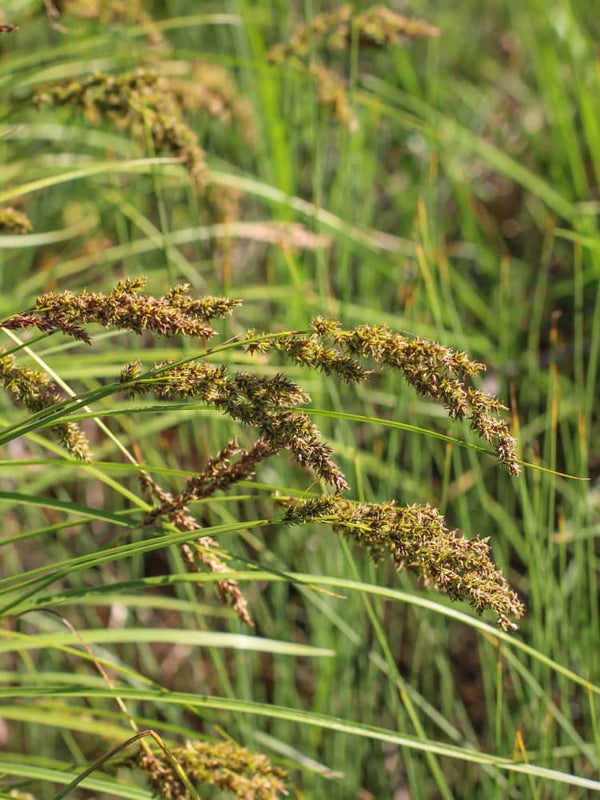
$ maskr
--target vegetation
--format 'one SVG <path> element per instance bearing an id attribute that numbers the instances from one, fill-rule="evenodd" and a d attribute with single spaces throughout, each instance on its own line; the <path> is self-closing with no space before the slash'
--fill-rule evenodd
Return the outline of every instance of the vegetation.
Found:
<path id="1" fill-rule="evenodd" d="M 231 1 L 223 6 L 168 0 L 159 3 L 7 0 L 0 19 L 2 110 L 0 422 L 3 533 L 0 542 L 0 797 L 251 798 L 305 797 L 584 798 L 599 790 L 598 653 L 598 355 L 600 350 L 598 73 L 593 71 L 595 14 L 587 1 L 450 6 L 422 2 L 402 14 L 384 5 Z"/>

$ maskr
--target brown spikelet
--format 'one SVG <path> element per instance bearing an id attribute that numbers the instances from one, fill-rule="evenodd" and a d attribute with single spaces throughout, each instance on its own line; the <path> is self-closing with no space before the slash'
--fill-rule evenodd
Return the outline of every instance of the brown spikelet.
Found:
<path id="1" fill-rule="evenodd" d="M 60 403 L 64 398 L 56 386 L 44 372 L 19 366 L 14 356 L 5 354 L 0 349 L 0 382 L 8 394 L 15 403 L 22 404 L 32 412 L 38 412 Z M 63 422 L 52 426 L 50 430 L 62 445 L 77 459 L 87 462 L 92 460 L 91 451 L 87 438 L 75 422 Z"/>
<path id="2" fill-rule="evenodd" d="M 423 21 L 401 15 L 384 5 L 377 5 L 355 15 L 350 4 L 344 4 L 332 10 L 320 13 L 313 17 L 309 24 L 296 25 L 287 43 L 277 44 L 270 49 L 266 57 L 274 64 L 290 58 L 304 58 L 313 50 L 319 48 L 334 52 L 348 49 L 355 35 L 360 46 L 375 47 L 400 44 L 406 41 L 422 38 L 437 37 L 440 33 L 439 28 Z"/>
<path id="3" fill-rule="evenodd" d="M 252 752 L 232 742 L 191 742 L 185 747 L 176 747 L 169 750 L 185 774 L 197 787 L 214 786 L 221 792 L 226 792 L 241 800 L 276 800 L 287 795 L 286 785 L 287 771 L 272 765 L 266 756 Z M 148 783 L 158 798 L 165 800 L 189 800 L 189 795 L 164 753 L 150 754 L 142 751 L 129 763 L 142 771 Z"/>
<path id="4" fill-rule="evenodd" d="M 491 560 L 487 540 L 479 538 L 467 539 L 455 531 L 449 531 L 439 511 L 428 505 L 396 506 L 393 502 L 380 504 L 360 503 L 345 500 L 338 496 L 329 496 L 321 498 L 289 504 L 286 519 L 291 522 L 317 521 L 332 525 L 334 530 L 342 532 L 368 551 L 374 559 L 380 560 L 385 552 L 389 552 L 397 569 L 407 568 L 416 572 L 424 581 L 454 600 L 468 601 L 479 613 L 489 609 L 496 614 L 498 624 L 505 630 L 517 628 L 511 618 L 520 618 L 524 611 L 523 605 Z"/>
<path id="5" fill-rule="evenodd" d="M 189 285 L 183 284 L 172 289 L 162 297 L 157 298 L 140 293 L 145 283 L 144 277 L 121 281 L 109 293 L 83 291 L 77 294 L 70 291 L 45 293 L 37 298 L 33 312 L 15 315 L 3 322 L 4 327 L 15 329 L 35 326 L 45 332 L 58 330 L 77 339 L 90 343 L 90 338 L 82 326 L 95 323 L 107 328 L 130 330 L 140 334 L 148 332 L 164 336 L 190 336 L 208 339 L 216 333 L 207 321 L 226 315 L 242 301 L 218 297 L 204 297 L 196 300 L 189 297 Z"/>
<path id="6" fill-rule="evenodd" d="M 23 235 L 30 232 L 33 227 L 31 222 L 25 214 L 11 207 L 0 208 L 0 233 L 14 233 Z"/>
<path id="7" fill-rule="evenodd" d="M 193 130 L 185 123 L 182 111 L 170 86 L 167 78 L 160 77 L 150 70 L 138 69 L 121 75 L 97 74 L 65 84 L 51 86 L 37 92 L 35 99 L 38 104 L 66 105 L 73 108 L 79 108 L 90 122 L 97 124 L 104 117 L 108 117 L 121 127 L 129 129 L 142 140 L 150 133 L 155 151 L 159 152 L 167 150 L 183 162 L 198 192 L 203 193 L 206 187 L 206 170 L 203 151 Z"/>
<path id="8" fill-rule="evenodd" d="M 92 75 L 63 84 L 49 86 L 37 92 L 34 98 L 38 105 L 60 105 L 78 109 L 90 123 L 95 125 L 107 118 L 120 127 L 128 130 L 145 145 L 150 138 L 154 152 L 168 152 L 181 161 L 188 173 L 196 191 L 202 198 L 212 218 L 217 221 L 229 221 L 237 217 L 239 210 L 239 192 L 226 187 L 213 185 L 208 180 L 204 153 L 193 126 L 188 123 L 186 116 L 190 110 L 203 111 L 223 120 L 238 119 L 248 140 L 253 139 L 255 127 L 249 104 L 237 91 L 231 78 L 221 68 L 204 66 L 193 72 L 192 79 L 171 78 L 143 68 L 115 75 L 102 73 Z"/>
<path id="9" fill-rule="evenodd" d="M 121 26 L 125 24 L 144 26 L 147 30 L 148 39 L 153 46 L 166 46 L 166 40 L 149 13 L 145 10 L 143 0 L 62 0 L 61 4 L 64 14 L 67 19 L 71 16 L 98 21 L 104 26 Z"/>
<path id="10" fill-rule="evenodd" d="M 315 59 L 309 66 L 308 71 L 315 83 L 319 103 L 331 113 L 332 117 L 350 132 L 357 131 L 358 123 L 349 101 L 344 80 L 336 73 L 327 67 L 321 62 Z"/>
<path id="11" fill-rule="evenodd" d="M 301 466 L 311 470 L 320 478 L 339 491 L 349 488 L 345 478 L 333 459 L 331 449 L 321 441 L 319 430 L 305 413 L 293 410 L 295 406 L 311 399 L 303 390 L 284 375 L 279 374 L 272 377 L 262 377 L 243 372 L 230 377 L 224 368 L 205 363 L 199 364 L 188 363 L 181 365 L 155 364 L 160 373 L 154 378 L 129 382 L 129 390 L 133 396 L 152 393 L 161 400 L 197 398 L 223 411 L 233 419 L 258 431 L 261 440 L 268 445 L 271 455 L 286 449 Z"/>
<path id="12" fill-rule="evenodd" d="M 159 500 L 160 505 L 147 514 L 144 520 L 144 526 L 153 525 L 161 518 L 167 519 L 181 531 L 201 531 L 201 526 L 189 512 L 188 503 L 203 496 L 207 496 L 218 488 L 225 488 L 241 478 L 234 475 L 249 476 L 256 464 L 256 459 L 252 466 L 247 465 L 247 469 L 226 475 L 230 457 L 235 453 L 241 452 L 234 439 L 207 465 L 205 473 L 189 481 L 183 491 L 175 496 L 163 490 L 145 470 L 140 473 L 140 481 L 145 492 Z M 232 572 L 218 553 L 218 543 L 208 536 L 201 536 L 195 540 L 181 545 L 181 551 L 188 568 L 193 572 L 198 571 L 201 565 L 208 567 L 212 573 L 224 574 Z M 242 593 L 237 581 L 231 577 L 225 577 L 216 584 L 222 602 L 231 602 L 239 620 L 250 626 L 254 625 L 246 599 Z"/>

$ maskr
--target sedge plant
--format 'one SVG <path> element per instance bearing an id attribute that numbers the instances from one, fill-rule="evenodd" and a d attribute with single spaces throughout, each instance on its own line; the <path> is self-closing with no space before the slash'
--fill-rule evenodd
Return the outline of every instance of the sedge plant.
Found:
<path id="1" fill-rule="evenodd" d="M 453 184 L 466 150 L 569 220 L 585 212 L 483 136 L 481 141 L 436 106 L 435 85 L 422 92 L 409 52 L 436 54 L 445 26 L 395 12 L 385 6 L 339 5 L 292 20 L 275 36 L 268 34 L 267 4 L 231 3 L 223 14 L 175 3 L 162 21 L 140 3 L 63 1 L 2 24 L 4 53 L 27 31 L 27 21 L 44 25 L 60 65 L 55 70 L 43 50 L 15 57 L 3 130 L 17 164 L 1 197 L 0 232 L 27 267 L 3 298 L 0 361 L 5 520 L 0 587 L 3 663 L 0 716 L 15 744 L 0 762 L 2 796 L 61 798 L 90 790 L 101 796 L 179 798 L 385 795 L 408 785 L 414 797 L 456 797 L 481 785 L 495 797 L 551 797 L 596 790 L 595 677 L 584 671 L 586 644 L 572 669 L 548 621 L 522 640 L 516 627 L 546 614 L 566 623 L 556 604 L 554 571 L 593 608 L 594 558 L 585 559 L 580 541 L 572 561 L 532 535 L 540 516 L 553 525 L 556 495 L 565 509 L 569 498 L 581 521 L 589 504 L 567 475 L 557 475 L 559 426 L 570 472 L 585 473 L 581 444 L 559 415 L 557 362 L 525 384 L 511 383 L 511 426 L 496 375 L 510 344 L 508 266 L 502 271 L 499 347 L 481 362 L 489 310 L 436 241 L 433 185 L 451 182 L 463 231 L 484 253 L 475 282 L 495 285 L 494 265 L 462 187 Z M 432 157 L 424 192 L 414 199 L 415 229 L 403 236 L 382 217 L 362 220 L 371 205 L 401 203 L 392 174 L 381 195 L 366 192 L 377 161 L 367 138 L 384 129 L 386 170 L 404 147 L 418 160 L 423 137 L 438 147 L 446 174 Z M 529 441 L 517 409 L 547 386 L 545 469 L 531 444 L 525 473 L 516 440 Z M 582 367 L 582 316 L 578 316 L 577 382 L 589 400 L 579 419 L 580 433 L 591 426 L 594 376 Z M 392 286 L 400 256 L 409 259 L 400 296 L 406 312 L 399 325 L 380 290 Z M 20 136 L 27 146 L 40 137 L 61 153 L 55 164 L 19 149 Z M 403 78 L 400 90 L 376 69 L 383 58 L 392 58 Z M 363 181 L 356 219 L 350 222 L 351 180 Z M 543 315 L 540 282 L 530 335 L 532 343 Z M 209 55 L 195 53 L 185 35 L 197 29 Z M 341 149 L 328 151 L 324 132 L 332 131 Z M 578 265 L 579 296 L 591 274 Z M 302 167 L 308 149 L 315 157 L 309 177 Z M 551 360 L 558 340 L 557 316 L 550 337 Z M 452 696 L 456 669 L 462 697 Z M 76 189 L 91 180 L 95 195 Z M 424 414 L 425 426 L 403 420 Z M 50 221 L 58 231 L 38 234 Z M 411 133 L 395 139 L 398 124 Z"/>

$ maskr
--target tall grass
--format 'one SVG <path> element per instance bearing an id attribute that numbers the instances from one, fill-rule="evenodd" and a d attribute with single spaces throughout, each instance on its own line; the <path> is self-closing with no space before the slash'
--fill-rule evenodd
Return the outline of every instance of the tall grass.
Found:
<path id="1" fill-rule="evenodd" d="M 221 360 L 233 371 L 248 368 L 250 357 L 235 341 L 246 330 L 303 331 L 318 313 L 340 318 L 346 327 L 380 324 L 456 348 L 489 365 L 482 386 L 505 401 L 526 467 L 517 479 L 506 473 L 467 429 L 392 373 L 355 386 L 263 359 L 263 375 L 282 369 L 311 393 L 310 418 L 319 425 L 359 502 L 433 503 L 466 536 L 489 536 L 494 558 L 527 606 L 517 632 L 508 634 L 386 564 L 375 565 L 352 543 L 319 524 L 283 527 L 272 497 L 311 497 L 320 487 L 284 457 L 264 463 L 255 479 L 193 505 L 194 514 L 222 551 L 248 601 L 257 628 L 251 630 L 215 598 L 216 573 L 186 571 L 179 546 L 190 533 L 174 529 L 148 538 L 137 522 L 151 508 L 138 487 L 140 464 L 162 485 L 178 491 L 237 430 L 220 412 L 187 404 L 132 400 L 108 390 L 126 362 L 190 359 L 198 348 L 191 340 L 141 338 L 119 330 L 93 329 L 93 349 L 60 337 L 6 331 L 1 346 L 29 367 L 44 371 L 82 402 L 73 414 L 93 443 L 93 463 L 74 462 L 37 421 L 2 395 L 2 485 L 0 688 L 0 793 L 55 797 L 93 768 L 66 796 L 149 798 L 140 774 L 126 760 L 140 743 L 102 759 L 136 732 L 153 728 L 171 753 L 184 743 L 228 738 L 290 770 L 289 792 L 298 797 L 586 798 L 599 789 L 598 654 L 598 356 L 600 345 L 599 124 L 593 2 L 413 3 L 410 13 L 441 29 L 439 36 L 365 52 L 355 36 L 342 51 L 323 55 L 311 41 L 306 59 L 271 63 L 267 51 L 331 4 L 232 1 L 220 6 L 169 1 L 144 5 L 154 23 L 132 4 L 105 4 L 101 19 L 76 16 L 76 3 L 63 3 L 56 18 L 35 3 L 7 0 L 2 14 L 20 30 L 1 35 L 1 203 L 25 210 L 35 229 L 0 236 L 0 318 L 26 311 L 44 291 L 109 291 L 119 279 L 147 275 L 151 293 L 186 280 L 196 296 L 223 294 L 245 300 L 242 311 L 218 324 Z M 172 80 L 208 81 L 208 66 L 191 73 L 196 60 L 224 69 L 241 94 L 213 95 L 217 117 L 196 106 L 186 116 L 206 153 L 209 198 L 199 195 L 174 153 L 157 151 L 151 119 L 144 117 L 136 137 L 109 116 L 98 120 L 71 107 L 33 106 L 33 94 L 93 75 L 150 67 Z M 319 59 L 346 82 L 345 100 L 357 123 L 347 127 L 324 103 L 309 67 Z"/>

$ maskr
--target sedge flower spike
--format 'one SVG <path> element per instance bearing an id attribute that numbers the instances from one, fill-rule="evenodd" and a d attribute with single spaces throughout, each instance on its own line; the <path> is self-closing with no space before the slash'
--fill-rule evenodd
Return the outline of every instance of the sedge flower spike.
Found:
<path id="1" fill-rule="evenodd" d="M 192 535 L 180 548 L 190 570 L 206 568 L 219 575 L 217 587 L 222 599 L 230 601 L 241 620 L 252 625 L 248 605 L 215 541 L 201 533 L 202 527 L 190 511 L 191 504 L 252 478 L 261 463 L 284 451 L 334 493 L 289 506 L 284 522 L 324 521 L 353 539 L 377 559 L 389 552 L 397 569 L 410 568 L 425 582 L 455 600 L 468 601 L 477 611 L 492 610 L 502 628 L 509 630 L 524 611 L 521 602 L 492 563 L 486 538 L 468 539 L 449 529 L 440 513 L 432 506 L 358 503 L 340 497 L 350 486 L 315 424 L 303 409 L 312 400 L 306 391 L 282 372 L 264 376 L 247 371 L 236 372 L 202 358 L 143 367 L 138 360 L 123 366 L 120 385 L 133 397 L 152 395 L 160 401 L 201 401 L 250 431 L 253 442 L 244 448 L 233 438 L 179 491 L 166 492 L 145 471 L 141 477 L 143 488 L 156 504 L 143 517 L 142 526 L 161 529 L 164 522 Z M 386 327 L 363 324 L 346 330 L 338 320 L 316 317 L 308 331 L 261 335 L 250 329 L 240 344 L 249 355 L 273 356 L 348 384 L 367 382 L 372 373 L 383 370 L 397 370 L 419 395 L 444 405 L 450 417 L 463 420 L 494 449 L 500 462 L 513 474 L 519 473 L 515 442 L 501 414 L 505 409 L 497 398 L 471 385 L 485 366 L 443 344 L 394 332 Z M 158 298 L 144 293 L 144 278 L 121 281 L 110 292 L 50 292 L 38 297 L 32 309 L 3 320 L 4 328 L 37 328 L 44 332 L 59 332 L 90 344 L 89 324 L 143 334 L 193 337 L 205 343 L 216 334 L 210 321 L 231 313 L 242 302 L 224 297 L 193 297 L 187 284 L 175 286 Z M 0 381 L 11 398 L 37 413 L 58 406 L 64 400 L 47 375 L 19 366 L 14 355 L 0 353 Z M 87 440 L 75 423 L 65 419 L 51 428 L 68 450 L 82 460 L 91 459 Z"/>

